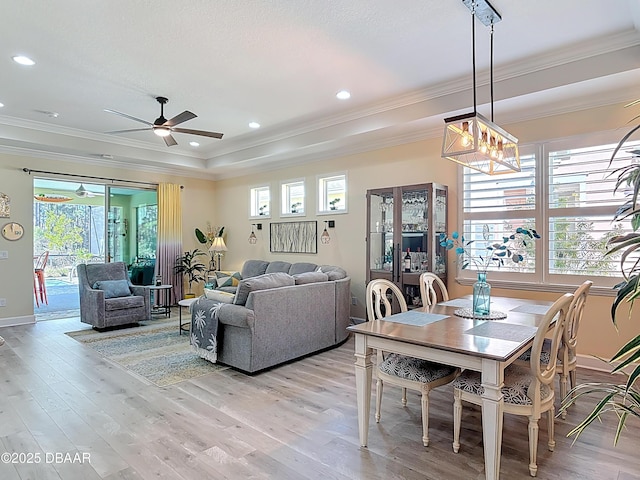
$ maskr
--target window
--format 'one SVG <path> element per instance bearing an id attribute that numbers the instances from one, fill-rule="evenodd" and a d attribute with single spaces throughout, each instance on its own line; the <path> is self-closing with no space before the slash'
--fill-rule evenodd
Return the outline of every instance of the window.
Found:
<path id="1" fill-rule="evenodd" d="M 250 189 L 250 213 L 249 211 L 250 218 L 270 218 L 270 210 L 271 206 L 270 195 L 270 187 L 268 186 L 259 186 Z"/>
<path id="2" fill-rule="evenodd" d="M 281 183 L 281 214 L 284 216 L 305 216 L 305 186 L 304 179 L 300 179 Z"/>
<path id="3" fill-rule="evenodd" d="M 618 283 L 621 276 L 619 266 L 620 256 L 605 256 L 608 238 L 631 231 L 628 222 L 612 223 L 614 213 L 624 202 L 625 192 L 612 193 L 618 176 L 610 172 L 632 162 L 632 155 L 620 152 L 613 163 L 609 165 L 611 155 L 617 141 L 615 135 L 604 134 L 604 141 L 593 136 L 557 141 L 521 148 L 521 172 L 490 176 L 465 168 L 462 175 L 463 184 L 462 229 L 465 240 L 473 240 L 474 253 L 479 254 L 485 243 L 482 238 L 482 226 L 487 224 L 494 239 L 499 240 L 519 227 L 536 228 L 542 239 L 527 245 L 526 261 L 515 264 L 507 261 L 501 268 L 492 267 L 491 279 L 498 280 L 520 281 L 550 285 L 578 285 L 588 278 L 593 280 L 597 285 L 609 287 Z M 464 270 L 459 274 L 463 278 L 475 278 L 475 271 Z M 626 152 L 640 147 L 639 143 L 626 145 Z M 628 263 L 635 262 L 638 257 L 625 259 Z"/>
<path id="4" fill-rule="evenodd" d="M 157 232 L 157 227 L 158 209 L 157 205 L 142 205 L 135 208 L 136 212 L 136 257 L 139 259 L 145 258 L 146 259 L 155 258 L 156 254 Z"/>
<path id="5" fill-rule="evenodd" d="M 346 174 L 335 174 L 330 176 L 318 177 L 318 214 L 324 214 L 347 213 Z"/>

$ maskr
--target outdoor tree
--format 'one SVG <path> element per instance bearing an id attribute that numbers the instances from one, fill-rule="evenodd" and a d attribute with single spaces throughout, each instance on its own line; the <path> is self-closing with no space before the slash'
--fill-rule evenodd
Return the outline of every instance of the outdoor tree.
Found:
<path id="1" fill-rule="evenodd" d="M 60 214 L 49 210 L 46 215 L 44 225 L 42 229 L 42 236 L 45 242 L 46 248 L 53 252 L 66 254 L 72 252 L 77 248 L 82 246 L 83 240 L 82 231 L 80 227 L 76 225 L 73 219 L 64 214 Z"/>

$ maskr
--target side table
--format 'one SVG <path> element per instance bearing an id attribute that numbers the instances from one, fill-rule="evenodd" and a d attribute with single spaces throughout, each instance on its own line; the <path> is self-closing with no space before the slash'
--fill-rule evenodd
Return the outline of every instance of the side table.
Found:
<path id="1" fill-rule="evenodd" d="M 154 294 L 154 304 L 151 311 L 152 315 L 155 314 L 161 314 L 166 316 L 164 317 L 169 317 L 171 313 L 170 307 L 171 293 L 172 285 L 168 284 L 164 284 L 162 285 L 152 285 L 148 286 Z"/>
<path id="2" fill-rule="evenodd" d="M 179 308 L 179 334 L 181 335 L 183 331 L 188 332 L 190 331 L 190 321 L 183 324 L 182 321 L 182 307 L 186 307 L 190 309 L 192 304 L 197 301 L 197 298 L 190 298 L 186 299 L 183 299 L 178 302 Z"/>

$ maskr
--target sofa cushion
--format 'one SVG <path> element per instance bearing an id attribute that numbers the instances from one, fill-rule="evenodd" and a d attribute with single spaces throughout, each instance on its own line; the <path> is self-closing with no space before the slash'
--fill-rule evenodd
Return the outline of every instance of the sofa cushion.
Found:
<path id="1" fill-rule="evenodd" d="M 323 265 L 318 268 L 318 271 L 328 274 L 328 280 L 331 281 L 340 280 L 346 278 L 347 274 L 345 270 L 340 267 L 335 266 L 331 265 Z"/>
<path id="2" fill-rule="evenodd" d="M 328 280 L 328 276 L 326 273 L 313 271 L 311 272 L 305 272 L 293 275 L 296 285 L 308 284 L 309 283 L 324 282 Z"/>
<path id="3" fill-rule="evenodd" d="M 234 293 L 230 293 L 225 291 L 206 288 L 204 290 L 204 294 L 206 298 L 217 301 L 223 303 L 229 303 L 229 304 L 233 303 L 235 297 Z"/>
<path id="4" fill-rule="evenodd" d="M 226 287 L 237 286 L 242 278 L 240 272 L 234 271 L 216 271 L 215 274 L 216 278 L 216 282 L 217 288 Z"/>
<path id="5" fill-rule="evenodd" d="M 271 261 L 267 267 L 265 273 L 270 273 L 281 272 L 288 273 L 291 267 L 291 263 L 283 261 Z"/>
<path id="6" fill-rule="evenodd" d="M 104 293 L 104 298 L 106 299 L 130 296 L 132 295 L 129 286 L 128 280 L 123 279 L 121 280 L 104 280 L 96 281 L 93 285 L 93 289 L 102 290 Z"/>
<path id="7" fill-rule="evenodd" d="M 243 279 L 260 275 L 264 274 L 269 264 L 269 262 L 261 260 L 246 260 L 242 268 L 241 275 Z"/>
<path id="8" fill-rule="evenodd" d="M 145 306 L 144 298 L 141 296 L 130 296 L 111 298 L 105 299 L 105 311 L 113 311 L 118 310 L 129 309 L 139 307 L 144 308 Z"/>
<path id="9" fill-rule="evenodd" d="M 243 279 L 238 286 L 235 298 L 234 303 L 238 305 L 245 305 L 248 297 L 251 292 L 261 290 L 295 285 L 295 281 L 293 277 L 283 272 L 275 272 L 273 273 L 265 274 L 250 278 Z"/>
<path id="10" fill-rule="evenodd" d="M 317 265 L 313 263 L 301 262 L 293 263 L 288 273 L 291 275 L 307 272 L 312 272 L 317 269 Z"/>

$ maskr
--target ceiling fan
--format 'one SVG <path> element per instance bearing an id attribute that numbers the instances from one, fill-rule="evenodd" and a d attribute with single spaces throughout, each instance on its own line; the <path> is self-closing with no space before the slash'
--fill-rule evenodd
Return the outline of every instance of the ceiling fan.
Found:
<path id="1" fill-rule="evenodd" d="M 174 117 L 168 120 L 164 116 L 163 107 L 169 100 L 165 97 L 155 97 L 161 108 L 160 116 L 152 123 L 142 119 L 120 112 L 108 109 L 103 110 L 147 125 L 151 128 L 130 129 L 106 132 L 112 134 L 151 130 L 157 135 L 163 138 L 167 146 L 173 146 L 178 144 L 171 134 L 175 132 L 209 137 L 214 138 L 221 139 L 223 135 L 222 133 L 211 132 L 199 130 L 176 128 L 177 125 L 197 117 L 198 116 L 189 111 L 185 111 Z"/>
<path id="2" fill-rule="evenodd" d="M 75 193 L 77 197 L 82 198 L 91 198 L 96 196 L 96 195 L 100 196 L 104 196 L 104 193 L 98 193 L 92 192 L 86 189 L 82 183 L 79 188 L 75 190 Z"/>

